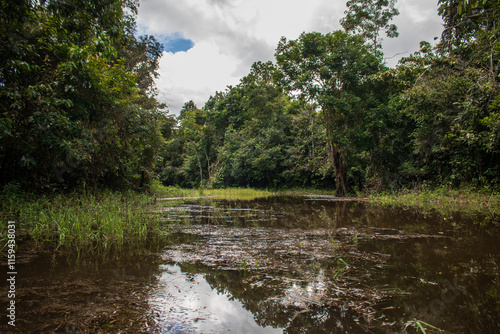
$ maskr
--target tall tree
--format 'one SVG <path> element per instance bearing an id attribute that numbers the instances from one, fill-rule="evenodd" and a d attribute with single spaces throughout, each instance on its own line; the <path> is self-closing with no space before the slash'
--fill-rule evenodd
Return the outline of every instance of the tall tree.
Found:
<path id="1" fill-rule="evenodd" d="M 325 35 L 318 33 L 304 33 L 296 40 L 288 41 L 283 37 L 276 50 L 276 58 L 282 73 L 280 80 L 289 91 L 294 91 L 304 98 L 319 105 L 326 125 L 329 147 L 329 152 L 335 174 L 337 195 L 344 196 L 348 194 L 350 189 L 348 178 L 348 166 L 346 162 L 353 157 L 356 149 L 362 140 L 361 136 L 364 132 L 361 127 L 367 118 L 365 100 L 367 85 L 367 78 L 380 70 L 382 66 L 380 57 L 376 56 L 360 36 L 352 36 L 342 30 Z"/>
<path id="2" fill-rule="evenodd" d="M 381 42 L 380 31 L 384 29 L 386 34 L 390 39 L 399 36 L 397 28 L 394 24 L 389 24 L 393 17 L 399 15 L 399 11 L 395 7 L 396 0 L 350 0 L 346 2 L 347 8 L 345 12 L 346 16 L 340 20 L 342 27 L 348 32 L 357 34 L 370 41 L 375 51 L 381 48 Z"/>

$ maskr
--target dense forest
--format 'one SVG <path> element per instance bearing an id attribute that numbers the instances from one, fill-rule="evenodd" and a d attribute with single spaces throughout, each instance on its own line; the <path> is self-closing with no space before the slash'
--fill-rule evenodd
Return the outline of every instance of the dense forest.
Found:
<path id="1" fill-rule="evenodd" d="M 136 2 L 132 0 L 78 0 L 58 1 L 7 0 L 0 3 L 0 109 L 0 184 L 39 190 L 68 189 L 85 186 L 89 187 L 138 188 L 144 186 L 151 176 L 156 157 L 162 148 L 162 138 L 158 126 L 164 117 L 163 107 L 155 98 L 154 81 L 163 46 L 150 36 L 136 37 L 135 16 L 137 12 Z"/>
<path id="2" fill-rule="evenodd" d="M 295 40 L 281 39 L 275 51 L 275 61 L 256 62 L 239 84 L 216 93 L 200 108 L 191 101 L 186 102 L 178 117 L 167 114 L 165 106 L 157 101 L 154 81 L 163 47 L 151 36 L 137 36 L 135 22 L 138 7 L 133 0 L 74 0 L 20 1 L 8 0 L 1 3 L 0 116 L 0 185 L 46 190 L 81 187 L 144 188 L 156 177 L 165 185 L 188 187 L 230 187 L 286 188 L 305 187 L 336 189 L 337 195 L 344 196 L 357 191 L 377 191 L 422 185 L 458 187 L 466 186 L 500 190 L 500 2 L 491 0 L 439 0 L 439 12 L 444 22 L 444 30 L 436 47 L 421 41 L 420 51 L 400 60 L 396 68 L 386 67 L 381 47 L 381 36 L 398 37 L 397 27 L 389 23 L 398 12 L 394 0 L 348 0 L 345 17 L 340 20 L 343 29 L 326 34 L 306 31 Z"/>

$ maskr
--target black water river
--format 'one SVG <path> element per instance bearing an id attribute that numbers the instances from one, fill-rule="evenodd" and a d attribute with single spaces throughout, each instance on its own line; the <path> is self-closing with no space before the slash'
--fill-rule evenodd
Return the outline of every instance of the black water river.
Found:
<path id="1" fill-rule="evenodd" d="M 500 218 L 487 212 L 440 212 L 403 208 L 386 208 L 359 201 L 342 201 L 327 197 L 272 197 L 245 201 L 218 200 L 214 198 L 166 201 L 161 213 L 165 230 L 170 233 L 169 243 L 160 249 L 122 253 L 107 260 L 85 259 L 39 254 L 25 264 L 19 264 L 16 296 L 17 310 L 16 330 L 21 333 L 39 332 L 78 333 L 405 333 L 440 330 L 451 333 L 500 333 Z M 2 322 L 0 331 L 12 330 Z"/>

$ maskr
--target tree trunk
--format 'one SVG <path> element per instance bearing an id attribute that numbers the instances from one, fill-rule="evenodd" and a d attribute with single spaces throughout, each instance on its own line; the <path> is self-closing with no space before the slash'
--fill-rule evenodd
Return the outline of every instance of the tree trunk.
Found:
<path id="1" fill-rule="evenodd" d="M 211 174 L 210 161 L 209 157 L 207 153 L 206 148 L 204 148 L 205 157 L 206 157 L 207 161 L 207 165 L 208 179 L 208 183 L 210 180 Z"/>
<path id="2" fill-rule="evenodd" d="M 193 142 L 190 143 L 193 145 L 194 151 L 196 155 L 198 161 L 198 165 L 200 170 L 200 186 L 204 185 L 203 184 L 203 174 L 201 160 L 200 155 L 197 148 L 195 143 Z"/>
<path id="3" fill-rule="evenodd" d="M 334 169 L 336 184 L 336 196 L 341 197 L 347 196 L 349 192 L 349 188 L 347 182 L 347 167 L 344 162 L 340 150 L 336 146 L 332 138 L 331 134 L 334 130 L 333 121 L 334 113 L 328 110 L 324 110 L 324 116 L 325 118 L 328 136 L 329 154 Z"/>
<path id="4" fill-rule="evenodd" d="M 341 154 L 338 150 L 333 143 L 329 143 L 330 147 L 330 151 L 329 153 L 332 163 L 334 169 L 336 184 L 336 197 L 344 197 L 348 195 L 349 191 L 347 180 L 347 167 L 343 161 Z"/>

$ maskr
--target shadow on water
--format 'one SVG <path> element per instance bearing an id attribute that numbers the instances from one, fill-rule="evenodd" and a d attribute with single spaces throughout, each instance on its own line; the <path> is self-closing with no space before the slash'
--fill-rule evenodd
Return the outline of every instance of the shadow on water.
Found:
<path id="1" fill-rule="evenodd" d="M 16 302 L 19 306 L 16 330 L 20 332 L 94 333 L 100 332 L 191 333 L 310 333 L 419 332 L 421 326 L 430 330 L 430 325 L 451 333 L 491 333 L 500 331 L 500 230 L 498 217 L 476 212 L 453 212 L 444 214 L 400 208 L 382 208 L 359 201 L 341 201 L 325 198 L 273 197 L 248 201 L 201 199 L 172 202 L 161 211 L 164 227 L 170 231 L 170 243 L 160 251 L 118 255 L 107 260 L 87 259 L 82 263 L 67 258 L 41 254 L 19 268 Z M 7 299 L 1 295 L 2 307 Z M 10 329 L 2 325 L 0 332 Z"/>

